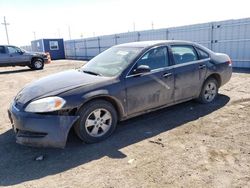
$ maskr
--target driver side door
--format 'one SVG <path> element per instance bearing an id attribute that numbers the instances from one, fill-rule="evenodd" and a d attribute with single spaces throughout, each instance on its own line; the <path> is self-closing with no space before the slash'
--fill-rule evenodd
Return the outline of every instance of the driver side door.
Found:
<path id="1" fill-rule="evenodd" d="M 169 61 L 168 48 L 165 46 L 161 47 L 157 47 L 152 49 L 147 52 L 138 60 L 134 66 L 131 71 L 125 79 L 126 89 L 127 111 L 128 115 L 139 113 L 145 111 L 165 105 L 174 101 L 174 83 L 173 70 L 170 65 Z M 150 72 L 145 73 L 141 74 L 134 74 L 134 70 L 141 65 L 145 65 L 150 68 Z"/>
<path id="2" fill-rule="evenodd" d="M 9 46 L 7 47 L 9 55 L 9 59 L 10 65 L 25 65 L 29 62 L 27 58 L 21 51 L 21 50 L 13 46 Z"/>

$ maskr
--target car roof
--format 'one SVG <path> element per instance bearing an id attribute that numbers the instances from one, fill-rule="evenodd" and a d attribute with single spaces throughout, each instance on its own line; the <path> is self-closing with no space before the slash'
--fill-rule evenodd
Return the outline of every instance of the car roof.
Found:
<path id="1" fill-rule="evenodd" d="M 155 40 L 151 41 L 144 41 L 136 42 L 126 43 L 118 45 L 116 46 L 121 47 L 140 47 L 144 48 L 158 45 L 171 44 L 194 44 L 193 42 L 181 40 Z"/>
<path id="2" fill-rule="evenodd" d="M 206 47 L 199 44 L 195 42 L 188 41 L 182 40 L 153 40 L 151 41 L 146 41 L 134 42 L 121 44 L 114 46 L 117 47 L 135 47 L 147 49 L 155 46 L 162 45 L 192 45 L 197 47 L 205 51 L 210 54 L 214 54 L 215 53 Z"/>
<path id="3" fill-rule="evenodd" d="M 4 45 L 0 44 L 0 46 L 11 47 L 15 47 L 17 46 L 6 44 L 2 44 Z"/>

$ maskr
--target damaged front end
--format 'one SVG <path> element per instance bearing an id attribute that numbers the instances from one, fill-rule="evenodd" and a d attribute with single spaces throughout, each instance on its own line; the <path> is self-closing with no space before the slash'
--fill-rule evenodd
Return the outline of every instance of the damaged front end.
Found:
<path id="1" fill-rule="evenodd" d="M 16 142 L 20 144 L 31 146 L 42 147 L 51 147 L 64 148 L 66 144 L 67 138 L 69 131 L 73 125 L 78 119 L 79 117 L 73 114 L 69 113 L 60 113 L 56 114 L 50 113 L 45 114 L 33 113 L 22 111 L 17 108 L 13 103 L 8 111 L 9 117 L 16 135 Z"/>

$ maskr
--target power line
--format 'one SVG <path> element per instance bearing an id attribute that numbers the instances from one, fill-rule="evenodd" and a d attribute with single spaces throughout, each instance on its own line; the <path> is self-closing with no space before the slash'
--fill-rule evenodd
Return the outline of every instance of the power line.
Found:
<path id="1" fill-rule="evenodd" d="M 7 41 L 8 45 L 9 43 L 8 31 L 7 26 L 10 25 L 10 24 L 6 22 L 6 19 L 4 15 L 4 23 L 0 23 L 5 26 L 6 35 Z"/>

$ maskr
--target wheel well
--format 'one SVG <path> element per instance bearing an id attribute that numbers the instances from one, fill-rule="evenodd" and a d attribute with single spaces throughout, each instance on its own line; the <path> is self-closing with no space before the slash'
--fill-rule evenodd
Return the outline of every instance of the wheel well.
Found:
<path id="1" fill-rule="evenodd" d="M 122 116 L 122 110 L 120 106 L 119 106 L 115 100 L 115 99 L 112 98 L 107 96 L 98 96 L 100 97 L 95 97 L 90 99 L 83 103 L 79 109 L 87 103 L 91 102 L 95 100 L 104 100 L 112 104 L 115 109 L 117 112 L 118 120 L 120 120 Z"/>
<path id="2" fill-rule="evenodd" d="M 31 62 L 32 63 L 35 59 L 39 59 L 42 60 L 43 63 L 44 61 L 42 58 L 38 57 L 32 57 Z"/>
<path id="3" fill-rule="evenodd" d="M 213 73 L 215 74 L 211 74 L 206 80 L 210 79 L 208 78 L 213 78 L 217 80 L 215 81 L 217 81 L 219 85 L 217 86 L 220 87 L 221 85 L 221 78 L 219 74 Z"/>

